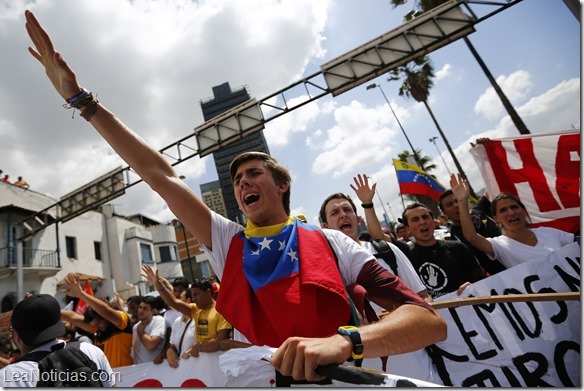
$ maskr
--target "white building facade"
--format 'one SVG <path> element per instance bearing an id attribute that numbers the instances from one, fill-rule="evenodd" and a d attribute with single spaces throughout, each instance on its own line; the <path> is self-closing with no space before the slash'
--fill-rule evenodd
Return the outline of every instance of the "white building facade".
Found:
<path id="1" fill-rule="evenodd" d="M 115 291 L 124 299 L 134 295 L 147 293 L 152 289 L 141 275 L 142 264 L 147 264 L 159 269 L 159 274 L 172 282 L 173 278 L 183 276 L 178 256 L 175 229 L 171 224 L 160 224 L 147 218 L 136 219 L 115 215 L 113 205 L 104 205 L 97 211 L 89 211 L 66 222 L 53 223 L 57 213 L 56 208 L 51 208 L 43 218 L 50 223 L 33 235 L 25 236 L 28 231 L 22 222 L 26 218 L 55 204 L 57 201 L 45 195 L 0 181 L 0 299 L 3 312 L 10 310 L 25 293 L 31 291 L 53 295 L 64 305 L 64 294 L 59 283 L 69 273 L 78 273 L 101 278 L 90 282 L 95 296 L 112 296 Z"/>

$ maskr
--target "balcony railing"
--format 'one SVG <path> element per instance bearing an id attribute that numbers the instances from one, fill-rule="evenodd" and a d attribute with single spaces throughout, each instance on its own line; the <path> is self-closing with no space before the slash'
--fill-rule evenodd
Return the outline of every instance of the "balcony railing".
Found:
<path id="1" fill-rule="evenodd" d="M 56 251 L 25 248 L 18 250 L 14 248 L 5 247 L 0 249 L 0 268 L 16 267 L 17 256 L 16 251 L 22 251 L 23 267 L 28 268 L 60 268 L 58 257 Z"/>

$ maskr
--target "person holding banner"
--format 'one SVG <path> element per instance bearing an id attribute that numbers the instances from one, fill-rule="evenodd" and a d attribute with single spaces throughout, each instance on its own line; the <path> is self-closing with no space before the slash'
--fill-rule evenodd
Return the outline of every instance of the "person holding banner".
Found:
<path id="1" fill-rule="evenodd" d="M 506 193 L 499 194 L 491 202 L 491 211 L 494 219 L 501 225 L 503 234 L 493 238 L 486 238 L 476 232 L 470 214 L 468 205 L 469 191 L 469 186 L 467 181 L 463 179 L 461 175 L 452 174 L 450 180 L 451 187 L 460 207 L 460 218 L 464 236 L 470 244 L 486 254 L 491 259 L 498 259 L 505 267 L 509 268 L 539 257 L 543 253 L 554 251 L 573 242 L 575 238 L 573 234 L 550 227 L 529 228 L 529 214 L 521 200 L 514 195 Z"/>
<path id="2" fill-rule="evenodd" d="M 214 270 L 222 283 L 216 309 L 253 344 L 279 347 L 270 361 L 281 374 L 314 381 L 325 379 L 315 371 L 320 365 L 344 363 L 348 358 L 377 357 L 414 351 L 446 338 L 446 324 L 441 316 L 402 282 L 379 265 L 374 257 L 341 232 L 329 230 L 324 234 L 318 229 L 290 215 L 290 173 L 271 156 L 261 153 L 247 152 L 235 158 L 229 169 L 238 206 L 248 219 L 246 227 L 228 220 L 211 210 L 179 176 L 163 155 L 150 146 L 78 83 L 76 75 L 53 45 L 49 36 L 29 10 L 25 14 L 27 32 L 34 45 L 29 51 L 42 65 L 52 85 L 70 108 L 76 109 L 147 184 L 164 199 L 174 214 L 201 243 Z M 356 283 L 366 287 L 375 302 L 392 312 L 379 322 L 358 328 L 345 328 L 352 313 L 344 286 Z"/>

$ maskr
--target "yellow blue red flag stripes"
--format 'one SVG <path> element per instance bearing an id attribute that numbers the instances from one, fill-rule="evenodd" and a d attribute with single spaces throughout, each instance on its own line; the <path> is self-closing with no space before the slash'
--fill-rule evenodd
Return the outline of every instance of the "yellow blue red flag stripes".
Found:
<path id="1" fill-rule="evenodd" d="M 402 194 L 413 195 L 425 195 L 437 201 L 441 193 L 445 191 L 445 187 L 419 167 L 393 158 L 393 162 L 396 172 L 401 195 Z"/>
<path id="2" fill-rule="evenodd" d="M 232 237 L 221 282 L 224 287 L 219 295 L 216 308 L 225 318 L 253 344 L 278 347 L 290 336 L 309 337 L 326 337 L 334 334 L 339 326 L 347 324 L 350 317 L 350 308 L 345 289 L 332 251 L 322 231 L 295 218 L 291 218 L 287 223 L 278 226 L 249 228 Z"/>

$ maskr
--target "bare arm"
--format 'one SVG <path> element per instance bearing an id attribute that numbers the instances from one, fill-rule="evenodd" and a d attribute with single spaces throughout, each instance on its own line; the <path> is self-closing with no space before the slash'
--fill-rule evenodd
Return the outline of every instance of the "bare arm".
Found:
<path id="1" fill-rule="evenodd" d="M 145 332 L 145 327 L 149 324 L 143 324 L 143 322 L 140 322 L 137 327 L 137 333 L 140 340 L 145 347 L 148 351 L 152 351 L 156 349 L 163 340 L 160 336 L 152 336 L 146 333 Z M 152 322 L 152 320 L 149 321 Z"/>
<path id="2" fill-rule="evenodd" d="M 208 340 L 201 344 L 201 352 L 214 352 L 220 350 L 220 343 L 224 340 L 229 339 L 231 330 L 229 329 L 225 329 L 221 330 L 218 330 L 215 338 Z"/>
<path id="3" fill-rule="evenodd" d="M 88 294 L 82 289 L 78 275 L 74 273 L 69 273 L 64 280 L 67 286 L 66 290 L 66 294 L 70 296 L 79 298 L 86 302 L 87 304 L 101 316 L 118 328 L 122 325 L 123 319 L 120 311 L 115 310 L 102 300 Z"/>
<path id="4" fill-rule="evenodd" d="M 143 274 L 147 279 L 155 288 L 159 293 L 161 298 L 165 301 L 166 304 L 190 318 L 192 315 L 191 307 L 186 303 L 182 301 L 177 299 L 174 295 L 161 280 L 162 280 L 158 275 L 158 270 L 154 271 L 149 265 L 144 265 L 142 269 L 143 270 Z"/>
<path id="5" fill-rule="evenodd" d="M 489 255 L 493 256 L 494 254 L 493 248 L 490 242 L 481 235 L 477 233 L 471 218 L 468 202 L 469 193 L 470 193 L 468 184 L 459 173 L 457 178 L 456 174 L 451 174 L 450 183 L 453 193 L 458 202 L 461 225 L 465 239 L 473 246 L 479 250 Z"/>
<path id="6" fill-rule="evenodd" d="M 166 201 L 172 211 L 200 242 L 211 249 L 211 211 L 178 176 L 171 166 L 158 151 L 151 147 L 141 138 L 118 119 L 102 105 L 98 103 L 98 109 L 90 121 L 93 126 L 127 164 L 132 167 L 143 180 Z M 27 31 L 34 45 L 34 49 L 29 47 L 29 51 L 44 67 L 47 75 L 56 90 L 63 99 L 68 99 L 76 95 L 82 88 L 78 82 L 75 73 L 64 60 L 60 53 L 56 51 L 50 38 L 39 23 L 33 13 L 27 10 L 25 14 Z M 81 108 L 82 114 L 85 108 Z"/>
<path id="7" fill-rule="evenodd" d="M 402 305 L 378 322 L 359 328 L 364 349 L 364 357 L 378 357 L 399 354 L 417 350 L 446 338 L 446 323 L 439 315 L 419 306 L 406 304 Z M 272 363 L 276 369 L 285 375 L 290 375 L 295 379 L 320 380 L 324 377 L 316 375 L 315 368 L 321 365 L 336 363 L 341 364 L 351 356 L 352 344 L 348 336 L 334 335 L 327 338 L 306 338 L 294 337 L 287 339 L 272 357 Z"/>
<path id="8" fill-rule="evenodd" d="M 84 317 L 76 312 L 68 310 L 61 310 L 61 316 L 63 320 L 72 324 L 76 327 L 83 330 L 92 333 L 96 330 L 89 324 L 84 322 Z"/>
<path id="9" fill-rule="evenodd" d="M 373 199 L 375 195 L 376 187 L 376 183 L 369 185 L 368 177 L 364 174 L 358 174 L 354 179 L 355 185 L 354 187 L 351 183 L 350 186 L 355 192 L 362 204 L 373 204 Z M 387 235 L 382 231 L 381 226 L 376 214 L 374 207 L 369 208 L 364 208 L 367 226 L 370 234 L 373 239 L 382 239 L 392 243 L 392 236 Z"/>

